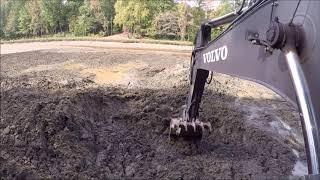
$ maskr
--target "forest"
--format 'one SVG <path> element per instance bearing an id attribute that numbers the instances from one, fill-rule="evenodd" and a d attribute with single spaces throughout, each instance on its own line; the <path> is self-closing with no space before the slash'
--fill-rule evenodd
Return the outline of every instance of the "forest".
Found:
<path id="1" fill-rule="evenodd" d="M 127 33 L 129 38 L 140 38 L 167 39 L 187 41 L 193 41 L 198 28 L 201 23 L 232 11 L 239 5 L 240 1 L 214 0 L 210 1 L 219 1 L 214 8 L 208 8 L 209 0 L 196 0 L 192 1 L 188 0 L 1 0 L 0 37 L 5 40 L 24 38 L 43 37 L 55 35 L 56 36 L 64 36 L 68 35 L 77 36 L 90 36 L 94 35 L 101 36 L 109 36 L 118 33 Z M 219 33 L 224 27 L 214 29 L 213 34 Z"/>

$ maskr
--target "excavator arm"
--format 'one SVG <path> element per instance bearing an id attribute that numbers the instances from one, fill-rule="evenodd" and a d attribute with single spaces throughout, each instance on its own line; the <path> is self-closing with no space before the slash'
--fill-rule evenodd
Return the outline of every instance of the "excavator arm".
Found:
<path id="1" fill-rule="evenodd" d="M 194 43 L 195 47 L 192 53 L 190 68 L 190 88 L 187 103 L 182 118 L 172 120 L 170 127 L 170 134 L 176 136 L 183 136 L 201 138 L 203 132 L 206 128 L 211 132 L 211 124 L 202 122 L 198 119 L 199 115 L 199 108 L 206 81 L 210 71 L 226 74 L 253 81 L 268 87 L 297 107 L 300 113 L 306 148 L 309 174 L 320 174 L 320 69 L 320 23 L 319 19 L 320 11 L 320 1 L 308 0 L 259 0 L 250 6 L 224 16 L 201 25 Z M 230 23 L 229 27 L 212 41 L 210 36 L 212 29 L 221 25 Z"/>

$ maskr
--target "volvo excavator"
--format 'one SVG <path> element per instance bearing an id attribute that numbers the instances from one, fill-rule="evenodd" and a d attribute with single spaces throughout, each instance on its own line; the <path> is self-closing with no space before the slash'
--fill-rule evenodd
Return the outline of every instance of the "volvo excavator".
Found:
<path id="1" fill-rule="evenodd" d="M 201 24 L 195 39 L 190 64 L 190 88 L 186 104 L 181 118 L 171 120 L 170 127 L 170 136 L 200 139 L 205 131 L 214 131 L 209 122 L 202 122 L 199 116 L 199 109 L 206 81 L 211 71 L 234 76 L 256 82 L 269 88 L 291 103 L 300 113 L 307 157 L 309 175 L 305 175 L 305 179 L 315 179 L 320 180 L 320 61 L 320 0 L 252 0 L 248 2 L 243 0 L 240 8 L 235 11 L 213 20 Z M 221 34 L 211 40 L 211 30 L 223 25 L 228 27 Z"/>

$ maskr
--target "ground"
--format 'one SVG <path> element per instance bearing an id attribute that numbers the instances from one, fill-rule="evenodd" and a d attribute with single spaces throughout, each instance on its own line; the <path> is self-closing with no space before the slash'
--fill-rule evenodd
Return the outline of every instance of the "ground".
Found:
<path id="1" fill-rule="evenodd" d="M 171 119 L 179 117 L 188 92 L 188 71 L 191 46 L 159 45 L 136 43 L 132 44 L 111 42 L 61 42 L 1 44 L 1 110 L 0 133 L 0 177 L 9 178 L 21 177 L 34 178 L 131 178 L 192 179 L 196 178 L 221 179 L 255 179 L 259 177 L 302 175 L 307 173 L 305 159 L 304 144 L 298 114 L 294 107 L 269 90 L 257 84 L 228 76 L 214 73 L 211 84 L 207 85 L 201 106 L 200 118 L 212 124 L 213 132 L 205 135 L 200 142 L 194 142 L 178 140 L 169 140 L 169 124 Z"/>

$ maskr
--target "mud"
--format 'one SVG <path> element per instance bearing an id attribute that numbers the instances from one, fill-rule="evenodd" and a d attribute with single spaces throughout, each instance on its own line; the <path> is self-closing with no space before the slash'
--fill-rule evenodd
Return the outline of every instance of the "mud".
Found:
<path id="1" fill-rule="evenodd" d="M 184 179 L 254 179 L 262 177 L 280 177 L 306 174 L 306 169 L 302 135 L 298 115 L 294 108 L 272 92 L 256 84 L 222 75 L 214 74 L 212 83 L 207 86 L 201 108 L 200 116 L 202 120 L 211 122 L 214 132 L 205 135 L 201 142 L 192 142 L 177 140 L 169 141 L 168 129 L 171 118 L 179 117 L 188 91 L 188 66 L 189 60 L 186 54 L 178 54 L 167 52 L 129 50 L 125 53 L 121 50 L 83 48 L 79 51 L 71 48 L 42 50 L 1 55 L 1 110 L 0 133 L 0 178 L 72 178 L 87 179 L 91 178 Z"/>

